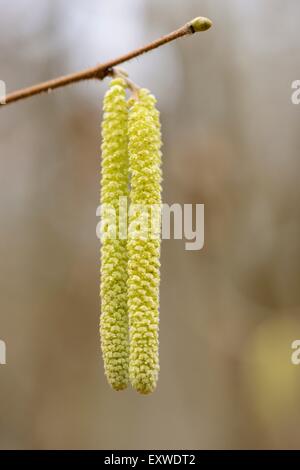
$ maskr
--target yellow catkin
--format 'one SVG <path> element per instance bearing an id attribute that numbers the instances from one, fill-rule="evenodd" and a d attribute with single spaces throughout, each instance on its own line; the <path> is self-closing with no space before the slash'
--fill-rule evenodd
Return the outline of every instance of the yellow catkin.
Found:
<path id="1" fill-rule="evenodd" d="M 119 238 L 119 197 L 128 197 L 128 108 L 125 91 L 126 83 L 121 77 L 111 81 L 110 88 L 104 97 L 104 113 L 102 125 L 102 175 L 101 182 L 102 236 L 101 259 L 101 285 L 100 289 L 101 301 L 101 312 L 100 323 L 101 345 L 106 376 L 111 386 L 116 390 L 121 390 L 126 388 L 128 384 L 129 350 L 127 298 L 127 240 Z M 116 218 L 112 217 L 109 208 L 104 210 L 105 205 L 109 205 L 115 212 Z M 113 239 L 113 231 L 110 223 L 115 221 L 116 237 Z"/>
<path id="2" fill-rule="evenodd" d="M 145 89 L 140 89 L 136 100 L 131 100 L 129 113 L 128 132 L 129 169 L 131 178 L 130 207 L 129 217 L 128 256 L 128 301 L 130 349 L 129 375 L 132 386 L 139 392 L 143 394 L 151 393 L 156 387 L 159 369 L 158 342 L 159 317 L 160 245 L 160 235 L 154 239 L 149 232 L 147 237 L 144 233 L 139 235 L 131 228 L 138 226 L 137 221 L 142 221 L 141 210 L 137 211 L 131 210 L 136 205 L 147 205 L 149 220 L 150 216 L 149 209 L 153 207 L 161 209 L 161 140 L 159 114 L 155 106 L 156 99 Z"/>

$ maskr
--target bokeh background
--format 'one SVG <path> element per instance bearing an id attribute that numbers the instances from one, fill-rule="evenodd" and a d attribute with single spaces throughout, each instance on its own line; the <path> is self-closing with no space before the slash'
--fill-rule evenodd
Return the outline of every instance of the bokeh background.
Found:
<path id="1" fill-rule="evenodd" d="M 298 0 L 226 0 L 72 0 L 0 0 L 0 78 L 6 82 L 9 91 L 98 63 L 128 51 L 178 27 L 197 15 L 209 16 L 215 25 L 210 31 L 177 41 L 135 60 L 125 66 L 134 81 L 151 89 L 158 99 L 162 117 L 164 141 L 164 202 L 205 203 L 205 248 L 199 252 L 184 250 L 184 241 L 164 241 L 162 248 L 161 320 L 161 372 L 157 391 L 151 396 L 140 396 L 133 391 L 113 392 L 105 381 L 98 334 L 99 310 L 99 242 L 96 236 L 96 213 L 99 197 L 101 103 L 108 81 L 83 83 L 0 109 L 0 338 L 7 344 L 7 365 L 0 367 L 0 448 L 5 449 L 152 449 L 193 449 L 300 448 L 300 366 L 291 365 L 292 341 L 300 338 L 300 246 L 299 189 L 300 108 L 291 103 L 291 82 L 299 78 L 300 4 Z"/>

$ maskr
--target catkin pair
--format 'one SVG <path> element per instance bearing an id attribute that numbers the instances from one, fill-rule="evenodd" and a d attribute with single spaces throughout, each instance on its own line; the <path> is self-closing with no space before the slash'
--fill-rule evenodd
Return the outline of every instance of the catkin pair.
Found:
<path id="1" fill-rule="evenodd" d="M 101 191 L 102 226 L 101 271 L 101 311 L 100 324 L 101 344 L 106 375 L 109 383 L 116 390 L 125 389 L 130 379 L 133 387 L 142 394 L 149 394 L 155 389 L 159 370 L 158 346 L 159 306 L 159 282 L 161 183 L 161 139 L 159 113 L 155 107 L 156 99 L 145 89 L 140 89 L 135 97 L 127 102 L 125 94 L 126 82 L 121 77 L 112 81 L 104 99 L 104 114 L 102 126 L 102 168 Z M 119 197 L 129 197 L 130 202 L 129 209 L 127 241 L 119 238 Z M 147 236 L 139 234 L 136 229 L 141 219 L 141 210 L 134 209 L 141 206 L 146 207 L 149 220 Z M 111 233 L 110 229 L 113 218 L 110 209 L 102 210 L 105 204 L 114 209 L 116 216 L 116 233 Z M 155 213 L 157 218 L 150 217 Z"/>

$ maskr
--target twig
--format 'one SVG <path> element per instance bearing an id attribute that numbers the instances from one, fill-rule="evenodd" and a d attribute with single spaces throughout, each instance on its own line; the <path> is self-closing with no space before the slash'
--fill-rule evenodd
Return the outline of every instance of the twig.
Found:
<path id="1" fill-rule="evenodd" d="M 198 17 L 188 23 L 179 29 L 154 41 L 143 47 L 134 50 L 117 58 L 101 64 L 95 67 L 60 77 L 26 88 L 7 94 L 5 100 L 5 104 L 9 104 L 38 94 L 51 91 L 51 90 L 84 80 L 95 79 L 103 80 L 111 72 L 112 68 L 150 51 L 179 38 L 188 35 L 201 31 L 205 31 L 211 27 L 212 23 L 209 19 L 202 17 Z"/>

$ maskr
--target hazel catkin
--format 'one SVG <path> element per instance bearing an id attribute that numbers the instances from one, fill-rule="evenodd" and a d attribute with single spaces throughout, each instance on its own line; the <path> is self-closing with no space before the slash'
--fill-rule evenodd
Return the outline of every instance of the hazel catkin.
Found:
<path id="1" fill-rule="evenodd" d="M 155 228 L 156 236 L 152 237 L 148 227 L 148 233 L 139 235 L 131 228 L 138 225 L 139 218 L 143 220 L 140 209 L 132 210 L 132 208 L 147 205 L 148 216 L 154 206 L 160 213 L 161 207 L 161 139 L 159 114 L 155 106 L 156 99 L 145 89 L 140 89 L 137 98 L 130 101 L 128 127 L 128 137 L 129 169 L 131 180 L 129 222 L 129 230 L 127 246 L 128 250 L 128 304 L 130 345 L 129 352 L 129 375 L 132 386 L 139 392 L 143 394 L 151 393 L 155 389 L 159 370 L 158 341 L 159 319 L 160 245 L 160 217 L 157 218 L 159 226 Z"/>
<path id="2" fill-rule="evenodd" d="M 102 167 L 101 190 L 101 216 L 102 234 L 101 239 L 102 243 L 101 250 L 101 284 L 100 288 L 101 302 L 100 331 L 102 352 L 106 377 L 113 389 L 121 390 L 127 387 L 128 381 L 129 355 L 127 296 L 127 252 L 126 239 L 119 239 L 119 197 L 128 197 L 128 108 L 125 91 L 126 83 L 121 77 L 111 80 L 110 88 L 107 92 L 104 99 L 104 113 L 102 125 Z"/>

